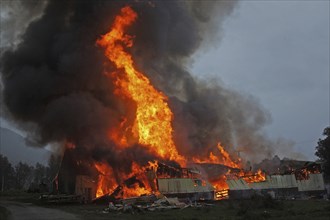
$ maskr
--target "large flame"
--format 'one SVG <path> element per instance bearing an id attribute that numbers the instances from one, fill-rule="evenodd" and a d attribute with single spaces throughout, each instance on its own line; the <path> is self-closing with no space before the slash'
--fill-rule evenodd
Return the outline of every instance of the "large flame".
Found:
<path id="1" fill-rule="evenodd" d="M 241 166 L 240 161 L 241 163 L 241 159 L 239 157 L 237 161 L 234 161 L 230 156 L 228 152 L 223 148 L 219 142 L 217 145 L 217 147 L 218 151 L 214 153 L 212 152 L 211 151 L 208 158 L 203 158 L 201 159 L 196 157 L 192 158 L 193 161 L 197 163 L 209 163 L 222 164 L 229 167 L 234 168 L 240 168 Z"/>
<path id="2" fill-rule="evenodd" d="M 137 107 L 135 123 L 133 127 L 133 134 L 137 135 L 139 143 L 147 147 L 152 152 L 165 159 L 175 160 L 182 165 L 185 164 L 185 159 L 181 156 L 179 154 L 174 143 L 172 136 L 173 131 L 171 123 L 173 118 L 173 114 L 170 109 L 167 102 L 167 97 L 161 92 L 156 90 L 151 84 L 148 78 L 136 69 L 133 62 L 132 56 L 126 51 L 124 47 L 131 47 L 133 44 L 132 37 L 124 33 L 124 29 L 132 24 L 137 19 L 137 14 L 128 6 L 121 9 L 121 13 L 116 17 L 113 25 L 110 31 L 97 41 L 97 44 L 105 48 L 105 54 L 107 58 L 115 64 L 118 69 L 123 69 L 126 77 L 117 77 L 117 85 L 123 94 L 135 101 Z"/>
<path id="3" fill-rule="evenodd" d="M 105 194 L 107 194 L 112 193 L 115 188 L 117 185 L 115 180 L 114 175 L 112 168 L 104 163 L 95 163 L 95 167 L 98 171 L 99 173 L 99 177 L 97 185 L 96 197 L 99 197 Z"/>
<path id="4" fill-rule="evenodd" d="M 136 111 L 134 121 L 130 126 L 128 118 L 124 115 L 118 128 L 112 128 L 109 132 L 109 138 L 121 147 L 128 147 L 132 138 L 154 155 L 163 159 L 177 161 L 181 166 L 185 166 L 187 162 L 186 158 L 180 155 L 173 140 L 173 130 L 172 126 L 173 114 L 168 105 L 168 99 L 164 94 L 153 87 L 149 79 L 142 73 L 136 69 L 132 56 L 129 53 L 127 49 L 133 46 L 133 37 L 124 32 L 137 18 L 137 13 L 130 7 L 128 6 L 121 9 L 120 14 L 116 16 L 110 31 L 97 40 L 97 44 L 105 49 L 104 55 L 115 64 L 117 71 L 107 75 L 112 79 L 116 87 L 115 92 L 122 100 L 132 100 L 136 106 Z M 155 171 L 158 167 L 157 163 L 148 162 L 150 164 L 143 167 L 133 162 L 130 174 L 125 173 L 116 173 L 116 177 L 120 176 L 121 180 L 128 178 L 134 178 L 135 182 L 131 184 L 123 184 L 114 178 L 114 171 L 107 163 L 95 163 L 95 167 L 99 173 L 99 177 L 96 196 L 98 197 L 115 191 L 119 188 L 122 192 L 123 198 L 156 192 L 155 181 Z M 231 158 L 228 152 L 219 143 L 215 152 L 209 152 L 209 158 L 194 157 L 191 161 L 200 163 L 207 162 L 222 164 L 232 168 L 237 168 L 241 167 L 240 158 L 235 161 Z M 226 182 L 226 176 L 224 175 L 210 182 L 219 190 L 217 196 L 220 197 L 226 196 L 226 189 L 228 189 Z"/>
<path id="5" fill-rule="evenodd" d="M 259 169 L 257 172 L 251 172 L 253 171 L 244 172 L 242 169 L 240 172 L 237 176 L 242 179 L 246 181 L 245 182 L 249 183 L 260 182 L 265 181 L 266 180 L 266 176 L 264 172 L 261 172 L 263 171 Z"/>

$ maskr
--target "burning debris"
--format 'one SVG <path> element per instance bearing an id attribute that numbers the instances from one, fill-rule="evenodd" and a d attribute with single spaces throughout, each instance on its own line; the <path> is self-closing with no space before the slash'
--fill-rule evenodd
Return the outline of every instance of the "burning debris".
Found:
<path id="1" fill-rule="evenodd" d="M 192 201 L 207 200 L 216 200 L 228 198 L 228 187 L 227 180 L 232 178 L 243 179 L 249 183 L 265 181 L 265 174 L 260 171 L 255 172 L 242 170 L 237 168 L 232 168 L 219 164 L 212 164 L 226 170 L 222 174 L 216 173 L 214 177 L 210 176 L 207 178 L 197 168 L 182 168 L 179 166 L 171 166 L 160 162 L 154 161 L 143 167 L 135 165 L 133 173 L 122 180 L 119 184 L 115 182 L 112 171 L 109 171 L 107 166 L 95 166 L 91 164 L 88 166 L 84 163 L 76 165 L 63 161 L 58 180 L 63 192 L 70 194 L 80 194 L 85 201 L 91 201 L 104 204 L 120 200 L 147 195 L 164 195 L 170 198 L 175 197 L 182 199 L 188 199 Z M 75 148 L 67 151 L 64 159 L 71 159 L 70 154 L 75 154 Z M 68 173 L 69 169 L 62 165 L 69 165 L 74 172 Z M 203 167 L 203 164 L 195 164 L 195 166 Z M 91 174 L 86 177 L 88 169 Z M 74 173 L 79 169 L 81 173 Z M 78 175 L 75 179 L 73 183 L 75 175 Z"/>
<path id="2" fill-rule="evenodd" d="M 59 186 L 69 194 L 77 194 L 81 195 L 84 201 L 92 201 L 96 203 L 107 204 L 111 202 L 135 200 L 140 197 L 156 195 L 163 195 L 169 198 L 176 197 L 192 201 L 209 200 L 217 200 L 231 198 L 246 198 L 257 193 L 267 193 L 271 192 L 278 198 L 284 198 L 284 195 L 295 197 L 299 197 L 299 192 L 308 193 L 311 191 L 315 194 L 324 192 L 324 184 L 320 170 L 320 165 L 315 163 L 305 163 L 305 166 L 298 168 L 291 168 L 282 173 L 267 174 L 259 169 L 256 171 L 233 168 L 220 164 L 195 164 L 191 166 L 196 168 L 181 168 L 179 165 L 171 166 L 161 162 L 154 161 L 143 167 L 137 165 L 133 168 L 134 172 L 118 183 L 115 181 L 112 170 L 107 170 L 109 166 L 96 166 L 92 162 L 88 167 L 86 163 L 71 164 L 63 160 L 61 169 L 59 175 Z M 74 157 L 70 155 L 75 153 L 75 149 L 71 149 L 66 151 L 65 159 L 69 160 Z M 74 173 L 67 173 L 70 167 Z M 200 169 L 204 170 L 204 172 L 198 171 Z M 76 173 L 79 169 L 81 173 Z M 205 170 L 208 171 L 205 175 Z M 90 173 L 88 176 L 88 169 Z"/>

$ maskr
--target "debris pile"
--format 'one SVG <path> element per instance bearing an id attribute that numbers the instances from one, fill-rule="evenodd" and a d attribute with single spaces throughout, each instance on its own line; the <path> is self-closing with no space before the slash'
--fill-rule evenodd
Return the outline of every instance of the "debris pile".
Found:
<path id="1" fill-rule="evenodd" d="M 116 204 L 110 201 L 108 207 L 103 210 L 103 213 L 118 212 L 135 214 L 136 213 L 141 213 L 151 211 L 162 211 L 174 209 L 184 209 L 190 207 L 200 208 L 206 206 L 213 206 L 213 204 L 199 203 L 190 201 L 184 202 L 180 201 L 177 197 L 173 198 L 169 198 L 165 196 L 163 196 L 160 198 L 154 195 L 150 195 L 146 196 L 134 197 L 130 198 L 121 200 Z"/>

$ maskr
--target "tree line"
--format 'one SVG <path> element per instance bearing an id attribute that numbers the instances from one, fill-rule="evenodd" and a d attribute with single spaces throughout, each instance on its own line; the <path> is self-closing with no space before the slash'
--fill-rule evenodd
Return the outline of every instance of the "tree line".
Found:
<path id="1" fill-rule="evenodd" d="M 6 156 L 0 154 L 0 166 L 1 164 L 0 173 L 0 190 L 3 191 L 15 189 L 16 190 L 22 190 L 39 191 L 43 189 L 43 191 L 48 191 L 52 181 L 57 174 L 61 161 L 61 157 L 59 156 L 51 155 L 47 166 L 40 163 L 37 163 L 33 166 L 23 162 L 20 162 L 15 165 L 11 164 Z"/>

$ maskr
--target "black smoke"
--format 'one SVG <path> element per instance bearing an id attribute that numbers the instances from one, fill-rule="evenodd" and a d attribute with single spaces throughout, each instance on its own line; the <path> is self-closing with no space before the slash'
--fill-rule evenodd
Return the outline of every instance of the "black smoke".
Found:
<path id="1" fill-rule="evenodd" d="M 108 31 L 115 17 L 123 6 L 129 5 L 138 13 L 138 20 L 126 31 L 134 37 L 134 47 L 130 49 L 138 69 L 146 74 L 157 88 L 169 96 L 169 103 L 174 113 L 174 137 L 179 153 L 188 157 L 199 155 L 207 155 L 212 151 L 216 154 L 216 146 L 219 141 L 235 156 L 235 146 L 252 159 L 256 159 L 256 153 L 262 157 L 271 155 L 273 144 L 263 133 L 263 126 L 269 122 L 269 115 L 253 97 L 246 96 L 217 84 L 211 84 L 206 81 L 197 80 L 189 72 L 187 67 L 197 49 L 209 47 L 218 42 L 216 38 L 221 38 L 221 24 L 237 5 L 236 1 L 114 1 L 95 0 L 91 1 L 68 0 L 70 1 L 48 1 L 44 9 L 27 27 L 16 44 L 5 51 L 1 57 L 2 101 L 5 105 L 7 117 L 23 129 L 32 124 L 33 129 L 26 130 L 31 140 L 37 144 L 42 145 L 52 142 L 68 141 L 83 149 L 81 154 L 89 156 L 95 160 L 106 160 L 113 166 L 126 163 L 121 159 L 126 157 L 143 164 L 153 156 L 137 144 L 125 150 L 119 150 L 109 140 L 107 132 L 112 128 L 118 126 L 123 116 L 134 114 L 134 103 L 123 102 L 114 95 L 114 85 L 111 79 L 104 74 L 115 71 L 114 65 L 105 58 L 102 48 L 96 46 L 95 41 Z M 25 2 L 27 8 L 32 7 Z"/>

